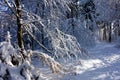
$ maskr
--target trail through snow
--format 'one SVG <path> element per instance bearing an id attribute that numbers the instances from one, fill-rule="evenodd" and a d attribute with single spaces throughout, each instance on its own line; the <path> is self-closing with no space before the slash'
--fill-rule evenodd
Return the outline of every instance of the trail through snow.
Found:
<path id="1" fill-rule="evenodd" d="M 96 47 L 92 49 L 89 50 L 90 56 L 87 60 L 82 60 L 82 65 L 80 65 L 74 66 L 75 71 L 73 71 L 77 74 L 69 74 L 62 76 L 62 79 L 60 80 L 120 80 L 120 49 L 115 47 L 115 44 L 102 43 L 98 43 Z"/>
<path id="2" fill-rule="evenodd" d="M 79 64 L 77 65 L 72 66 L 72 72 L 63 74 L 52 74 L 50 70 L 45 68 L 41 69 L 41 73 L 42 72 L 45 74 L 40 74 L 42 79 L 45 80 L 120 80 L 120 48 L 116 48 L 115 45 L 117 44 L 108 43 L 102 42 L 103 43 L 98 42 L 100 43 L 97 43 L 96 47 L 93 48 L 88 50 L 89 54 L 90 52 L 90 57 L 86 59 L 80 61 L 83 63 L 81 63 L 82 65 Z M 35 63 L 38 64 L 38 62 Z"/>

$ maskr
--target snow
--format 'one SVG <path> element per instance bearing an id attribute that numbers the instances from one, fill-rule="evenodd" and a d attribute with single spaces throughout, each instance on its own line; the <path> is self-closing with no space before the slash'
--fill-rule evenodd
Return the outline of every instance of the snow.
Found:
<path id="1" fill-rule="evenodd" d="M 4 0 L 9 5 L 5 6 L 4 2 L 0 1 L 0 4 L 4 3 L 3 4 L 0 9 L 3 12 L 0 12 L 1 21 L 0 24 L 1 28 L 0 29 L 0 41 L 3 41 L 6 37 L 6 41 L 0 43 L 0 80 L 120 80 L 120 43 L 120 39 L 116 45 L 116 43 L 96 42 L 95 36 L 100 37 L 101 41 L 105 40 L 110 42 L 118 39 L 119 35 L 119 22 L 120 24 L 119 17 L 119 7 L 118 0 L 41 0 L 39 3 L 39 0 L 35 0 L 25 1 L 20 2 L 20 8 L 22 8 L 22 21 L 23 38 L 24 46 L 24 53 L 23 51 L 24 56 L 21 55 L 21 51 L 16 44 L 17 36 L 17 27 L 16 20 L 9 9 L 5 7 L 9 6 L 14 8 L 14 1 L 11 2 Z M 98 29 L 96 23 L 98 23 L 99 27 Z M 99 35 L 95 34 L 95 30 L 97 34 L 99 31 Z M 10 32 L 13 32 L 11 37 Z M 7 35 L 5 38 L 6 33 L 7 31 Z M 12 35 L 14 37 L 12 40 Z M 34 51 L 30 49 L 34 49 Z M 38 43 L 40 46 L 39 48 Z M 2 10 L 5 9 L 5 13 L 4 10 Z"/>
<path id="2" fill-rule="evenodd" d="M 42 58 L 41 59 L 35 58 L 35 55 L 32 59 L 31 62 L 27 60 L 21 65 L 17 67 L 13 66 L 12 65 L 11 67 L 12 63 L 10 65 L 10 60 L 6 60 L 8 64 L 9 65 L 2 64 L 2 62 L 0 62 L 0 65 L 2 69 L 0 69 L 0 75 L 6 74 L 6 69 L 8 69 L 11 75 L 11 79 L 14 80 L 18 79 L 19 80 L 24 80 L 24 77 L 19 74 L 19 71 L 23 69 L 23 73 L 27 80 L 31 80 L 31 76 L 34 75 L 39 76 L 38 79 L 39 80 L 81 80 L 79 79 L 84 80 L 120 80 L 120 51 L 118 47 L 117 48 L 115 43 L 97 42 L 96 45 L 97 43 L 96 47 L 89 49 L 88 48 L 89 55 L 90 56 L 85 59 L 81 59 L 75 62 L 70 61 L 70 63 L 63 63 L 62 61 L 58 63 L 52 58 L 46 54 L 35 51 L 32 51 L 33 54 L 41 53 L 39 55 L 42 57 L 43 55 L 43 59 L 46 58 L 45 62 L 47 60 L 48 60 L 46 64 L 48 64 L 48 66 L 42 64 Z M 10 42 L 1 42 L 1 47 L 0 51 L 2 51 L 8 55 L 9 53 L 9 51 L 5 51 L 6 49 L 11 48 L 10 52 L 15 52 L 14 48 L 8 43 Z M 52 73 L 51 68 L 54 72 L 54 70 L 60 70 L 55 72 L 57 73 Z M 55 65 L 50 67 L 50 64 L 51 64 Z M 61 63 L 62 63 L 62 65 L 58 64 Z M 49 70 L 49 66 L 50 68 Z M 63 68 L 63 72 L 62 70 Z M 59 67 L 56 67 L 57 66 Z"/>
<path id="3" fill-rule="evenodd" d="M 72 67 L 73 71 L 72 69 L 72 72 L 68 73 L 69 74 L 62 75 L 60 80 L 81 80 L 79 79 L 84 80 L 120 80 L 120 66 L 119 68 L 120 64 L 120 52 L 119 48 L 115 48 L 115 44 L 111 44 L 113 43 L 109 44 L 104 42 L 102 43 L 97 43 L 97 46 L 94 48 L 89 50 L 90 56 L 86 61 L 86 59 L 81 61 L 82 62 L 81 64 L 83 65 L 77 65 Z"/>
<path id="4" fill-rule="evenodd" d="M 101 42 L 97 42 L 97 43 L 96 47 L 92 48 L 93 49 L 88 49 L 89 55 L 90 56 L 85 59 L 82 59 L 79 61 L 75 63 L 67 63 L 62 65 L 65 65 L 63 66 L 68 65 L 66 66 L 68 70 L 67 72 L 57 73 L 51 73 L 50 69 L 49 68 L 45 66 L 44 65 L 44 68 L 42 64 L 40 64 L 41 60 L 39 60 L 36 58 L 32 59 L 32 64 L 33 64 L 35 68 L 33 72 L 34 74 L 39 75 L 39 79 L 37 80 L 120 80 L 120 52 L 119 48 L 116 47 L 116 44 L 112 43 Z M 16 76 L 18 75 L 12 74 Z M 29 78 L 29 75 L 28 76 Z"/>

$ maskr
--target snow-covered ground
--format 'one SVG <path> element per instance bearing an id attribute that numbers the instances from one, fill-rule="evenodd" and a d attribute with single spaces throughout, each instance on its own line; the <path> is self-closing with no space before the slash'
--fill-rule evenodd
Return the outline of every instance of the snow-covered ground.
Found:
<path id="1" fill-rule="evenodd" d="M 33 80 L 32 77 L 36 79 L 37 80 L 120 80 L 120 48 L 118 44 L 116 47 L 116 43 L 97 42 L 97 43 L 96 47 L 93 48 L 88 50 L 89 55 L 85 59 L 77 60 L 72 59 L 65 63 L 62 62 L 62 60 L 59 60 L 60 64 L 52 58 L 46 54 L 42 53 L 43 52 L 32 51 L 34 55 L 32 58 L 28 56 L 25 59 L 24 63 L 20 65 L 19 66 L 15 66 L 13 63 L 19 63 L 16 61 L 20 60 L 19 59 L 13 58 L 17 60 L 12 60 L 12 57 L 15 56 L 18 58 L 19 58 L 19 54 L 16 54 L 17 52 L 13 47 L 11 44 L 9 39 L 6 40 L 8 41 L 2 42 L 0 44 L 0 52 L 2 56 L 0 56 L 1 57 L 0 64 L 0 80 L 8 80 L 9 77 L 10 79 L 11 80 Z M 32 53 L 29 51 L 25 52 L 29 55 Z M 48 66 L 43 66 L 43 64 L 45 64 Z M 7 37 L 10 38 L 10 37 L 11 36 Z M 75 61 L 70 61 L 73 60 Z M 13 61 L 14 61 L 16 62 L 12 62 Z M 39 57 L 41 58 L 38 58 Z"/>
<path id="2" fill-rule="evenodd" d="M 70 74 L 72 75 L 67 75 L 63 76 L 63 79 L 61 80 L 120 80 L 120 49 L 114 47 L 116 46 L 114 44 L 102 43 L 98 43 L 96 47 L 90 50 L 89 49 L 90 57 L 90 58 L 86 60 L 83 60 L 82 65 L 83 66 L 79 65 L 75 66 L 76 68 L 76 74 L 74 75 Z"/>
<path id="3" fill-rule="evenodd" d="M 44 80 L 120 80 L 120 49 L 115 47 L 115 44 L 110 44 L 102 42 L 103 43 L 98 43 L 95 48 L 89 50 L 90 56 L 90 57 L 84 60 L 83 59 L 81 65 L 77 65 L 72 67 L 73 71 L 71 73 L 61 74 L 51 74 L 46 76 L 45 74 L 44 76 Z M 47 74 L 47 73 L 48 72 L 44 73 Z M 47 69 L 46 71 L 48 71 Z"/>

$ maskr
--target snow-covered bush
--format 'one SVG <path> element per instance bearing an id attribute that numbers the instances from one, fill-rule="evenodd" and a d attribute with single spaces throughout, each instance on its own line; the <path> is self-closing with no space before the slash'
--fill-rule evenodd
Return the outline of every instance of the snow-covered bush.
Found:
<path id="1" fill-rule="evenodd" d="M 57 27 L 55 30 L 55 31 L 50 32 L 51 34 L 50 35 L 51 43 L 54 53 L 54 57 L 58 58 L 62 58 L 64 60 L 68 59 L 66 58 L 70 59 L 74 57 L 76 58 L 80 57 L 79 58 L 83 55 L 86 55 L 87 51 L 86 53 L 85 50 L 82 48 L 81 47 L 79 43 L 75 37 L 70 35 L 66 34 L 58 29 Z"/>
<path id="2" fill-rule="evenodd" d="M 10 37 L 11 39 L 9 32 L 7 32 L 6 41 L 0 43 L 0 56 L 1 54 L 0 58 L 1 62 L 12 66 L 20 64 L 19 63 L 17 59 L 17 55 L 18 56 L 17 52 L 13 47 L 11 44 Z"/>
<path id="3" fill-rule="evenodd" d="M 60 72 L 61 73 L 66 71 L 65 67 L 63 66 L 59 63 L 53 59 L 53 58 L 46 54 L 42 52 L 27 50 L 29 51 L 24 51 L 25 56 L 24 60 L 21 60 L 21 56 L 19 50 L 20 49 L 16 49 L 11 45 L 10 38 L 11 38 L 9 32 L 8 33 L 8 34 L 6 38 L 6 41 L 2 42 L 0 42 L 0 79 L 3 80 L 41 80 L 40 73 L 36 73 L 39 72 L 41 71 L 39 71 L 34 67 L 36 66 L 32 64 L 31 61 L 32 56 L 37 55 L 38 59 L 40 59 L 42 62 L 43 63 L 49 67 L 52 72 L 52 73 L 56 73 Z"/>
<path id="4" fill-rule="evenodd" d="M 31 76 L 30 73 L 32 72 L 28 72 L 31 70 L 31 65 L 29 61 L 28 60 L 24 60 L 24 62 L 21 61 L 21 57 L 19 53 L 21 53 L 11 45 L 10 37 L 11 39 L 9 32 L 8 32 L 6 37 L 6 41 L 0 43 L 0 78 L 4 80 L 31 80 Z"/>

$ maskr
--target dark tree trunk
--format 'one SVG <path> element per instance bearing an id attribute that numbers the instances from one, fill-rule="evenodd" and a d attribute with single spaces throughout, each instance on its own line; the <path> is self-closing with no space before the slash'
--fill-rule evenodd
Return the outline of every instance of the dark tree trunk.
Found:
<path id="1" fill-rule="evenodd" d="M 21 22 L 22 18 L 22 12 L 20 8 L 20 0 L 15 0 L 16 8 L 17 20 L 17 24 L 18 28 L 17 33 L 18 45 L 21 50 L 22 58 L 24 58 L 24 56 L 23 49 L 24 49 L 23 45 L 23 41 L 22 28 L 22 20 Z"/>
<path id="2" fill-rule="evenodd" d="M 111 30 L 111 26 L 110 25 L 109 37 L 109 42 L 113 41 L 112 40 Z"/>

